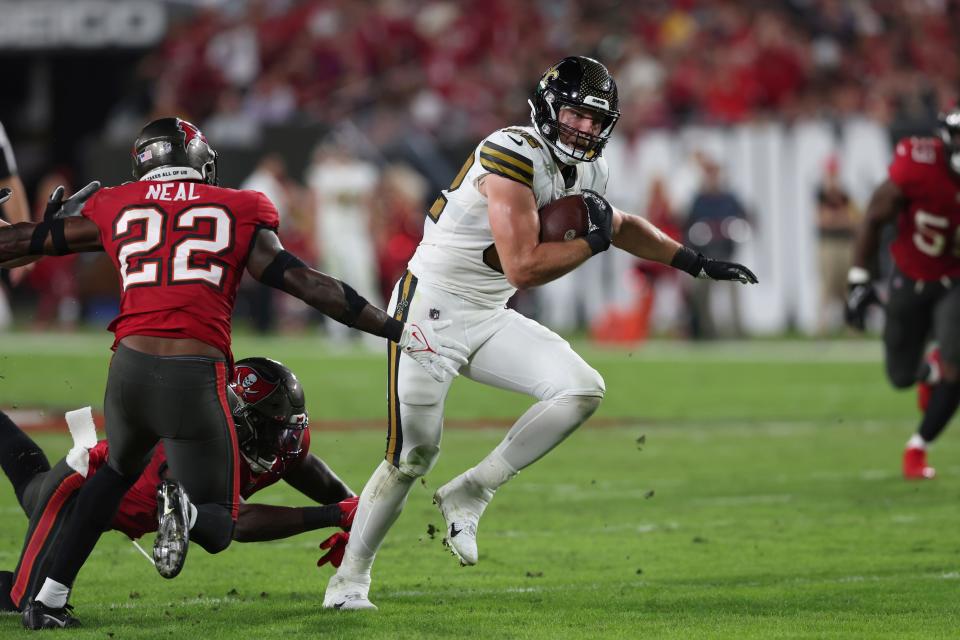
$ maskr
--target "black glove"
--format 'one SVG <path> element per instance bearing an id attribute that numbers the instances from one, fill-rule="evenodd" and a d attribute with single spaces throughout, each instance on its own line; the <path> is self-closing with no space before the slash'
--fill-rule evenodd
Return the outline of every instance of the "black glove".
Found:
<path id="1" fill-rule="evenodd" d="M 11 196 L 13 192 L 12 189 L 4 187 L 5 188 L 0 188 L 0 204 L 2 204 L 8 200 Z"/>
<path id="2" fill-rule="evenodd" d="M 85 203 L 94 193 L 100 189 L 100 182 L 93 181 L 75 193 L 65 201 L 63 200 L 64 188 L 62 185 L 57 187 L 51 195 L 46 205 L 43 219 L 46 223 L 55 218 L 71 217 L 80 215 L 82 209 Z"/>
<path id="3" fill-rule="evenodd" d="M 879 304 L 879 299 L 874 286 L 867 273 L 854 267 L 848 277 L 848 292 L 845 307 L 845 320 L 848 326 L 862 331 L 865 327 L 865 319 L 868 308 L 873 304 Z"/>
<path id="4" fill-rule="evenodd" d="M 590 190 L 584 190 L 581 196 L 586 206 L 588 215 L 588 231 L 585 238 L 590 246 L 593 255 L 607 250 L 612 242 L 612 231 L 613 211 L 611 205 L 597 192 Z"/>
<path id="5" fill-rule="evenodd" d="M 758 280 L 754 273 L 745 266 L 738 263 L 710 259 L 694 251 L 688 247 L 682 246 L 677 252 L 671 262 L 671 266 L 684 271 L 695 277 L 723 281 L 736 281 L 746 284 L 756 284 Z"/>

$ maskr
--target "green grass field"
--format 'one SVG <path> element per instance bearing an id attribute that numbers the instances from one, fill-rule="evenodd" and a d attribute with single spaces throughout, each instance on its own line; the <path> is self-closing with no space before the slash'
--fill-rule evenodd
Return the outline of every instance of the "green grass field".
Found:
<path id="1" fill-rule="evenodd" d="M 79 577 L 72 600 L 86 627 L 68 635 L 81 638 L 564 638 L 954 638 L 960 628 L 960 435 L 948 430 L 933 452 L 937 480 L 910 484 L 899 478 L 900 449 L 918 420 L 912 393 L 893 393 L 883 379 L 879 345 L 873 342 L 755 342 L 702 348 L 660 342 L 632 351 L 579 349 L 606 379 L 609 394 L 593 422 L 501 490 L 481 522 L 479 566 L 461 569 L 427 528 L 443 524 L 430 500 L 434 488 L 479 459 L 503 437 L 507 423 L 528 405 L 528 399 L 458 380 L 451 395 L 441 460 L 422 486 L 417 486 L 377 560 L 371 597 L 381 608 L 374 614 L 323 611 L 319 606 L 331 569 L 314 567 L 325 530 L 274 543 L 236 544 L 218 557 L 193 549 L 181 577 L 165 582 L 121 534 L 107 533 Z M 358 491 L 382 455 L 384 432 L 379 429 L 345 429 L 345 421 L 369 425 L 383 418 L 385 402 L 380 354 L 332 351 L 317 339 L 238 339 L 236 355 L 268 355 L 285 361 L 303 380 L 312 416 L 313 449 Z M 85 404 L 101 405 L 110 337 L 98 334 L 71 336 L 6 335 L 0 348 L 0 406 L 46 407 L 51 415 Z M 14 568 L 26 523 L 9 486 L 0 481 L 0 568 Z M 305 499 L 281 486 L 257 495 L 262 502 L 305 505 Z M 55 460 L 69 447 L 67 437 L 44 433 L 37 438 Z M 23 637 L 18 617 L 0 615 L 0 637 Z"/>

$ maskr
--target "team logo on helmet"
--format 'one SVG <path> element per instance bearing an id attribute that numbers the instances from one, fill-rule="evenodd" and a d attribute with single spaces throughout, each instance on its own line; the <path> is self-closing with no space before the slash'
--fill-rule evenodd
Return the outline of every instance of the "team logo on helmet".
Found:
<path id="1" fill-rule="evenodd" d="M 262 379 L 252 368 L 240 365 L 236 369 L 236 381 L 233 386 L 236 393 L 244 402 L 252 403 L 269 395 L 274 389 L 276 385 L 270 383 Z"/>
<path id="2" fill-rule="evenodd" d="M 184 133 L 184 146 L 188 147 L 190 143 L 194 138 L 198 138 L 205 143 L 208 143 L 204 135 L 196 126 L 189 122 L 178 118 L 177 123 L 178 128 Z"/>

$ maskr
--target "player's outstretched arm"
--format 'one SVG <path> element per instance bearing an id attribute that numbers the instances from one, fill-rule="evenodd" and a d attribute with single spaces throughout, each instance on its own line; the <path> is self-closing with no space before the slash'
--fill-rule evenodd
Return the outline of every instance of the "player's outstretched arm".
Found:
<path id="1" fill-rule="evenodd" d="M 258 281 L 293 295 L 331 318 L 351 327 L 398 343 L 402 351 L 415 360 L 436 380 L 443 381 L 458 374 L 458 365 L 467 363 L 468 349 L 464 344 L 438 333 L 452 321 L 429 321 L 421 323 L 404 323 L 393 318 L 383 310 L 371 304 L 346 283 L 309 267 L 296 256 L 286 251 L 273 231 L 262 229 L 257 235 L 247 265 L 248 270 Z"/>
<path id="2" fill-rule="evenodd" d="M 63 188 L 58 186 L 48 203 L 43 222 L 38 223 L 22 222 L 12 225 L 0 227 L 0 264 L 30 256 L 53 255 L 102 250 L 98 226 L 90 220 L 78 215 L 84 204 L 100 187 L 100 182 L 92 182 L 66 200 L 62 200 Z"/>
<path id="3" fill-rule="evenodd" d="M 309 453 L 299 461 L 295 463 L 284 472 L 283 479 L 294 488 L 313 500 L 320 504 L 331 504 L 356 495 L 321 458 Z"/>
<path id="4" fill-rule="evenodd" d="M 302 507 L 287 507 L 263 504 L 245 503 L 240 505 L 236 525 L 233 531 L 233 539 L 239 542 L 255 542 L 282 539 L 313 530 L 330 527 L 341 527 L 345 521 L 345 514 L 349 514 L 351 522 L 357 498 L 349 498 L 343 502 L 320 506 Z"/>
<path id="5" fill-rule="evenodd" d="M 854 242 L 852 265 L 848 273 L 848 292 L 845 311 L 845 319 L 848 325 L 855 329 L 864 330 L 867 308 L 879 301 L 872 279 L 871 271 L 875 262 L 883 228 L 895 220 L 905 205 L 906 199 L 900 187 L 889 179 L 879 185 L 871 196 L 864 219 L 856 234 Z"/>
<path id="6" fill-rule="evenodd" d="M 323 506 L 297 507 L 284 507 L 269 505 L 245 503 L 241 505 L 233 538 L 240 542 L 248 542 L 281 539 L 305 532 L 327 527 L 350 528 L 356 508 L 357 498 L 347 485 L 320 459 L 311 453 L 286 469 L 282 477 L 289 484 Z"/>
<path id="7" fill-rule="evenodd" d="M 613 245 L 641 258 L 651 260 L 675 267 L 696 277 L 716 280 L 735 281 L 747 284 L 754 284 L 758 282 L 757 278 L 749 268 L 738 263 L 711 259 L 675 241 L 655 226 L 643 218 L 613 208 Z"/>

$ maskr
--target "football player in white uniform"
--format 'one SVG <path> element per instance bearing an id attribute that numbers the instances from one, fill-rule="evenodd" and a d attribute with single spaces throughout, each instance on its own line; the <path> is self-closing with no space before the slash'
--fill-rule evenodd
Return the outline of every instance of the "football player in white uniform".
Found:
<path id="1" fill-rule="evenodd" d="M 504 306 L 516 289 L 542 285 L 572 270 L 612 244 L 636 256 L 674 266 L 697 277 L 755 283 L 756 276 L 743 265 L 709 259 L 675 242 L 642 218 L 613 209 L 604 198 L 609 171 L 601 153 L 619 117 L 616 83 L 602 64 L 587 57 L 567 57 L 546 71 L 540 80 L 531 103 L 533 126 L 510 127 L 494 132 L 479 144 L 451 183 L 431 206 L 424 236 L 388 307 L 398 320 L 444 319 L 453 321 L 443 332 L 468 345 L 470 357 L 458 372 L 475 381 L 532 396 L 536 402 L 514 424 L 501 443 L 475 466 L 439 488 L 433 497 L 445 520 L 445 543 L 465 566 L 478 561 L 476 537 L 479 518 L 498 488 L 555 447 L 594 413 L 605 394 L 604 380 L 559 335 Z M 445 400 L 452 381 L 437 382 L 407 361 L 391 346 L 388 365 L 389 427 L 386 457 L 364 487 L 343 562 L 328 584 L 323 607 L 341 609 L 376 609 L 368 598 L 371 567 L 380 544 L 403 507 L 414 481 L 431 470 L 439 453 Z M 582 193 L 590 216 L 587 237 L 563 242 L 540 242 L 538 210 L 555 199 Z"/>

